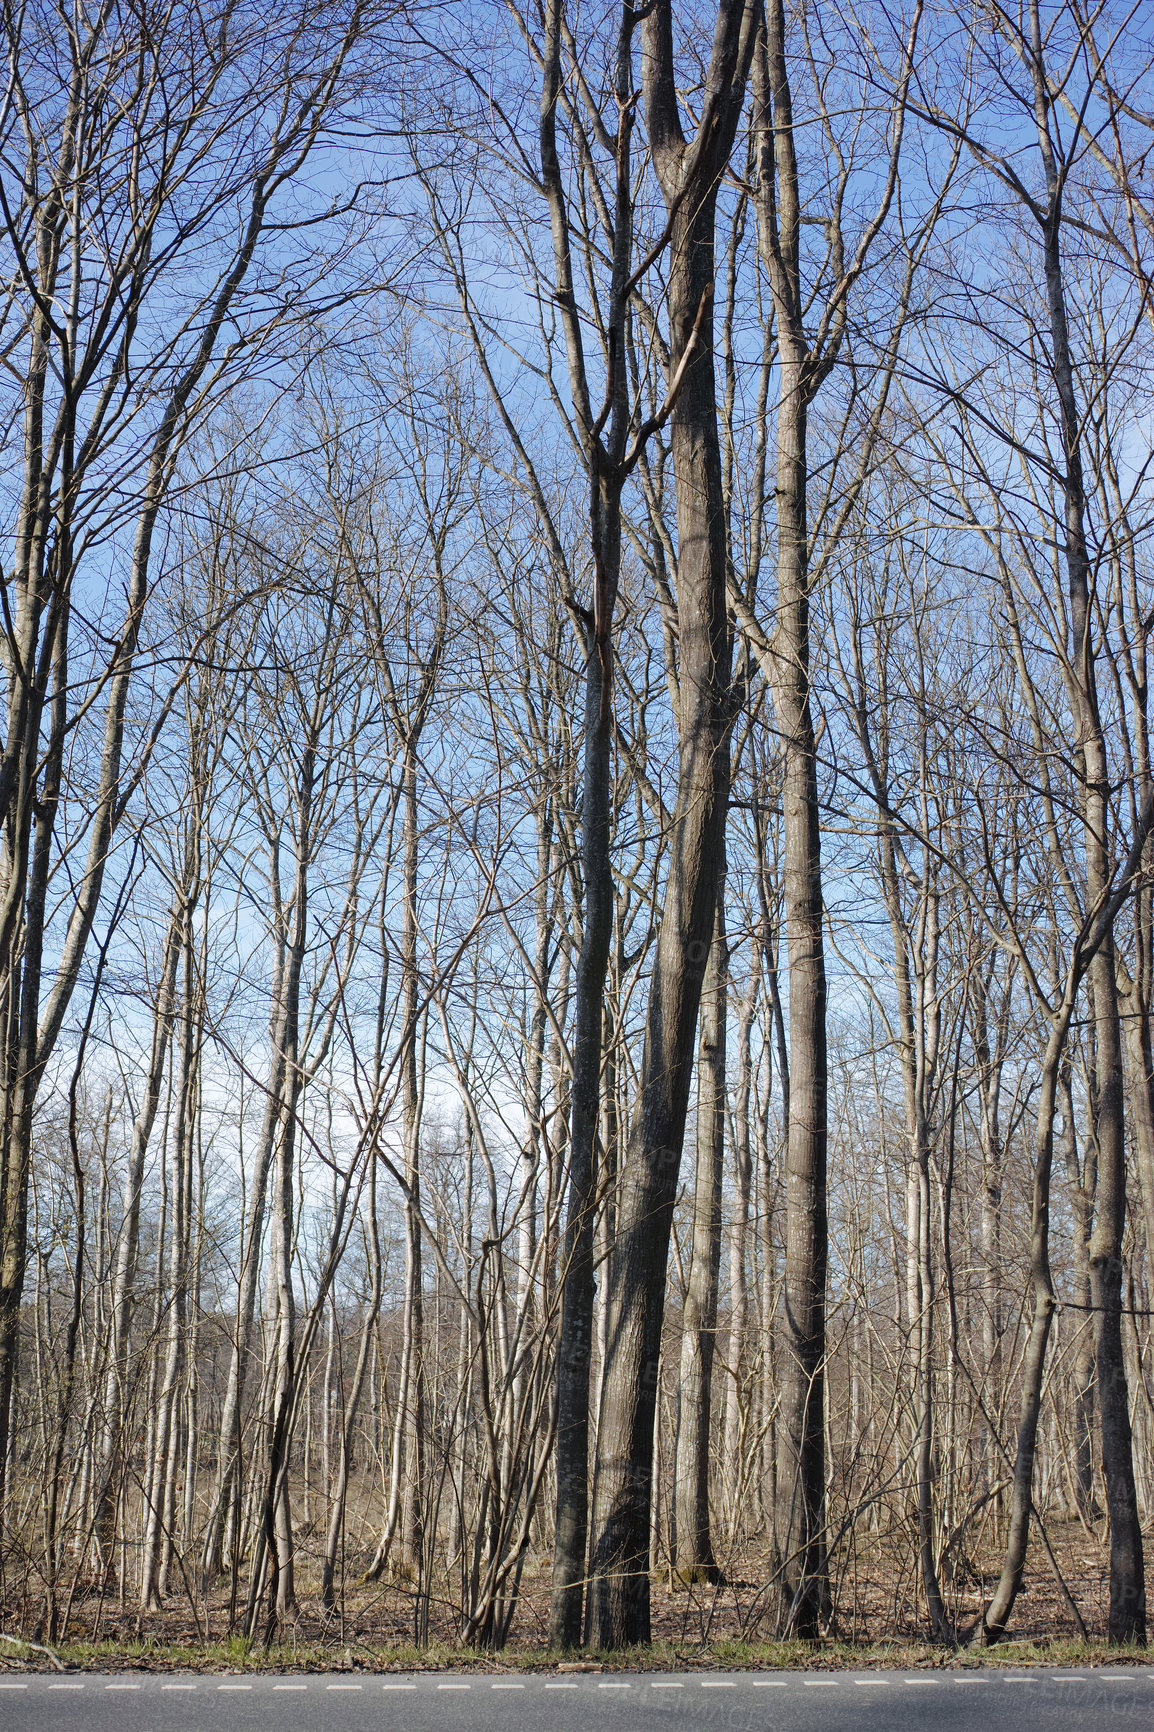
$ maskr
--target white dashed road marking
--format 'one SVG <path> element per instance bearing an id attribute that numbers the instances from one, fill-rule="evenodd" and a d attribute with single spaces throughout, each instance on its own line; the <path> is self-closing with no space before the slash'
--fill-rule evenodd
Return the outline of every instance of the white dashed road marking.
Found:
<path id="1" fill-rule="evenodd" d="M 938 1676 L 910 1676 L 903 1678 L 881 1674 L 854 1677 L 810 1676 L 745 1677 L 740 1679 L 700 1678 L 696 1681 L 703 1690 L 732 1689 L 741 1684 L 751 1688 L 784 1688 L 799 1682 L 808 1687 L 835 1687 L 850 1682 L 859 1687 L 884 1686 L 898 1682 L 908 1685 L 936 1687 L 944 1683 L 1016 1685 L 1110 1683 L 1131 1684 L 1154 1683 L 1154 1673 L 1129 1672 L 1082 1674 L 1007 1674 L 980 1672 L 955 1674 L 950 1678 Z M 624 1680 L 597 1680 L 597 1690 L 631 1690 L 634 1681 L 649 1685 L 650 1690 L 681 1690 L 692 1686 L 693 1680 L 660 1679 Z M 109 1692 L 140 1691 L 143 1683 L 115 1681 L 95 1686 Z M 84 1691 L 85 1681 L 44 1681 L 46 1690 Z M 196 1692 L 200 1686 L 194 1682 L 160 1683 L 159 1690 L 167 1692 Z M 365 1684 L 338 1682 L 322 1686 L 329 1692 L 363 1692 Z M 216 1684 L 217 1692 L 251 1692 L 254 1685 L 243 1681 Z M 578 1690 L 581 1686 L 574 1680 L 545 1680 L 544 1690 Z M 495 1681 L 489 1683 L 491 1691 L 526 1690 L 524 1681 Z M 417 1682 L 381 1682 L 381 1691 L 417 1691 Z M 277 1692 L 307 1692 L 310 1687 L 307 1683 L 274 1683 L 270 1688 Z M 444 1682 L 435 1685 L 437 1691 L 469 1691 L 473 1686 L 468 1682 Z M 0 1690 L 28 1690 L 28 1682 L 1 1679 Z"/>

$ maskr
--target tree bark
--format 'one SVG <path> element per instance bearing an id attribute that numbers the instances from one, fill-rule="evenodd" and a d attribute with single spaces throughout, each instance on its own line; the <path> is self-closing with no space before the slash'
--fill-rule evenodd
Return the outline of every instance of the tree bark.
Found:
<path id="1" fill-rule="evenodd" d="M 710 1520 L 710 1477 L 712 1400 L 721 1253 L 722 1195 L 726 1101 L 725 1043 L 728 978 L 723 875 L 719 880 L 713 937 L 701 1001 L 697 1074 L 696 1164 L 691 1252 L 682 1334 L 674 1479 L 677 1578 L 685 1584 L 718 1581 L 719 1573 L 712 1547 Z"/>
<path id="2" fill-rule="evenodd" d="M 1073 1222 L 1073 1314 L 1071 1321 L 1076 1341 L 1072 1367 L 1074 1399 L 1074 1503 L 1079 1516 L 1088 1523 L 1098 1519 L 1092 1463 L 1095 1402 L 1095 1358 L 1092 1321 L 1092 1302 L 1089 1255 L 1097 1181 L 1097 1144 L 1092 1108 L 1088 1113 L 1085 1161 L 1080 1167 L 1070 1064 L 1064 1061 L 1060 1071 L 1059 1100 L 1063 1123 L 1062 1143 Z"/>
<path id="3" fill-rule="evenodd" d="M 551 216 L 556 299 L 564 321 L 570 387 L 588 482 L 588 523 L 593 562 L 592 609 L 576 611 L 582 629 L 585 665 L 581 856 L 584 909 L 574 995 L 567 1210 L 561 1249 L 561 1314 L 557 1364 L 556 1510 L 549 1640 L 554 1649 L 578 1647 L 583 1637 L 589 1502 L 589 1410 L 594 1318 L 594 1243 L 597 1198 L 596 1141 L 601 1110 L 605 988 L 612 940 L 615 893 L 611 861 L 613 626 L 621 563 L 621 498 L 629 467 L 630 385 L 627 367 L 630 281 L 633 244 L 632 128 L 634 115 L 632 45 L 637 14 L 623 6 L 617 37 L 614 76 L 618 110 L 614 172 L 611 271 L 607 308 L 605 405 L 599 421 L 593 412 L 574 288 L 568 205 L 557 150 L 557 109 L 561 96 L 562 0 L 548 0 L 539 138 L 543 180 Z M 648 435 L 642 427 L 634 462 Z"/>
<path id="4" fill-rule="evenodd" d="M 626 1151 L 617 1223 L 608 1273 L 609 1345 L 598 1440 L 590 1618 L 594 1638 L 602 1648 L 623 1648 L 650 1639 L 649 1559 L 654 1427 L 669 1242 L 684 1135 L 697 1016 L 714 920 L 728 798 L 731 670 L 724 504 L 714 371 L 713 300 L 715 203 L 742 104 L 752 42 L 752 15 L 742 0 L 721 0 L 697 138 L 687 146 L 677 110 L 670 0 L 659 0 L 645 16 L 645 97 L 651 145 L 670 217 L 670 369 L 681 382 L 671 420 L 678 531 L 677 607 L 679 634 L 678 792 L 671 825 L 669 864 L 651 981 L 638 1097 Z"/>
<path id="5" fill-rule="evenodd" d="M 739 1519 L 743 1497 L 751 1481 L 748 1458 L 742 1451 L 747 1442 L 749 1285 L 746 1266 L 752 1184 L 752 1139 L 751 1120 L 753 1084 L 752 1035 L 760 983 L 760 956 L 755 955 L 745 996 L 742 1000 L 737 1042 L 738 1052 L 734 1115 L 734 1199 L 729 1231 L 729 1280 L 731 1312 L 728 1343 L 722 1462 L 723 1472 L 729 1476 L 728 1493 L 729 1538 L 731 1546 L 744 1524 Z M 754 935 L 755 952 L 760 950 L 761 934 Z"/>
<path id="6" fill-rule="evenodd" d="M 1094 1082 L 1097 1108 L 1098 1206 L 1089 1249 L 1103 1466 L 1110 1531 L 1110 1595 L 1107 1632 L 1111 1643 L 1146 1642 L 1146 1602 L 1142 1535 L 1135 1488 L 1128 1394 L 1121 1330 L 1126 1173 L 1121 1032 L 1113 930 L 1106 932 L 1088 967 L 1095 1028 Z M 1094 606 L 1089 555 L 1086 542 L 1086 502 L 1081 449 L 1081 418 L 1077 403 L 1069 339 L 1061 248 L 1062 185 L 1053 156 L 1038 0 L 1030 0 L 1031 43 L 1038 135 L 1049 195 L 1041 228 L 1051 353 L 1065 468 L 1062 489 L 1071 640 L 1068 686 L 1081 765 L 1087 902 L 1096 911 L 1108 898 L 1116 876 L 1108 842 L 1112 826 L 1109 758 L 1097 691 Z"/>
<path id="7" fill-rule="evenodd" d="M 826 1556 L 824 1399 L 827 1238 L 826 1165 L 827 1117 L 826 998 L 817 767 L 810 687 L 807 411 L 817 383 L 803 325 L 800 267 L 800 209 L 782 0 L 770 0 L 754 66 L 762 146 L 759 229 L 773 296 L 779 351 L 777 439 L 777 620 L 769 672 L 783 758 L 784 907 L 789 987 L 790 1114 L 785 1159 L 785 1262 L 782 1291 L 775 1546 L 780 1577 L 780 1632 L 814 1638 L 828 1613 L 828 1573 Z"/>

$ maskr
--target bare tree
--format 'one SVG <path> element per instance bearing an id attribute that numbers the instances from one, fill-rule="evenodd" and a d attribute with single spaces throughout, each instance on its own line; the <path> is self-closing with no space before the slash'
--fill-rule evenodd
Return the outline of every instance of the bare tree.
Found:
<path id="1" fill-rule="evenodd" d="M 9 412 L 24 424 L 24 464 L 9 501 L 12 600 L 4 626 L 5 736 L 0 768 L 0 816 L 4 831 L 0 920 L 0 1002 L 7 1031 L 0 1115 L 0 1475 L 7 1460 L 20 1300 L 24 1283 L 31 1126 L 37 1089 L 58 1039 L 92 932 L 129 785 L 144 764 L 125 765 L 124 723 L 145 607 L 153 581 L 153 542 L 179 454 L 204 411 L 287 319 L 276 278 L 292 265 L 265 259 L 264 236 L 284 194 L 324 134 L 364 16 L 311 7 L 280 22 L 271 54 L 267 19 L 237 28 L 233 8 L 195 6 L 130 15 L 104 11 L 82 19 L 58 8 L 6 12 L 5 194 L 0 218 L 6 255 L 4 318 L 15 374 Z M 86 857 L 60 938 L 49 932 L 49 889 L 62 799 L 81 796 L 88 814 Z M 93 550 L 110 536 L 123 550 L 127 576 L 119 619 L 109 610 L 90 647 L 73 621 Z M 76 730 L 93 732 L 98 769 L 83 793 L 67 784 L 68 745 Z M 312 275 L 306 241 L 295 260 L 306 280 Z M 124 484 L 108 496 L 105 477 L 118 465 Z"/>
<path id="2" fill-rule="evenodd" d="M 677 507 L 678 727 L 679 770 L 662 919 L 658 930 L 638 1094 L 629 1136 L 609 1270 L 609 1330 L 613 1346 L 602 1391 L 593 1540 L 590 1629 L 601 1646 L 614 1648 L 649 1639 L 649 1550 L 654 1421 L 669 1237 L 687 1111 L 694 1034 L 717 900 L 728 789 L 731 645 L 726 596 L 727 560 L 714 366 L 713 295 L 714 231 L 718 190 L 740 119 L 756 21 L 749 6 L 729 0 L 720 5 L 697 129 L 687 138 L 678 105 L 672 7 L 660 0 L 645 20 L 643 86 L 650 147 L 669 218 L 669 369 L 679 385 L 670 424 Z"/>

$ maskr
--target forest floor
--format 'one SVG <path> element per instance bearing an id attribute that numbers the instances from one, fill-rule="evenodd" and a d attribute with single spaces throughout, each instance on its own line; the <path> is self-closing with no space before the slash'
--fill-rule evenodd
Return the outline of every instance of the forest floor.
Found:
<path id="1" fill-rule="evenodd" d="M 667 1577 L 654 1578 L 651 1606 L 653 1642 L 649 1648 L 589 1656 L 587 1664 L 635 1669 L 810 1667 L 837 1668 L 1053 1664 L 1086 1666 L 1121 1657 L 1104 1642 L 1108 1578 L 1107 1548 L 1078 1524 L 1048 1524 L 1053 1562 L 1036 1542 L 1013 1620 L 1013 1639 L 986 1650 L 965 1644 L 992 1590 L 1000 1561 L 996 1554 L 970 1561 L 965 1574 L 944 1585 L 961 1637 L 957 1650 L 928 1643 L 906 1545 L 878 1541 L 841 1558 L 835 1578 L 836 1636 L 810 1645 L 768 1640 L 765 1554 L 751 1548 L 718 1586 L 672 1587 Z M 518 1669 L 551 1668 L 564 1661 L 546 1649 L 550 1564 L 542 1557 L 526 1568 L 513 1636 L 500 1652 L 478 1652 L 457 1644 L 458 1610 L 447 1589 L 434 1589 L 428 1608 L 428 1643 L 414 1644 L 416 1597 L 410 1584 L 398 1581 L 352 1588 L 331 1614 L 310 1594 L 307 1556 L 298 1572 L 298 1610 L 293 1624 L 269 1648 L 230 1636 L 228 1591 L 196 1604 L 174 1593 L 162 1612 L 143 1614 L 105 1594 L 78 1592 L 72 1599 L 66 1640 L 55 1652 L 64 1665 L 89 1669 L 339 1670 Z M 10 1636 L 37 1637 L 35 1587 L 31 1581 L 21 1603 L 8 1599 L 0 1623 Z M 52 1656 L 5 1640 L 0 1643 L 0 1668 L 52 1667 Z M 1067 1589 L 1082 1617 L 1086 1638 L 1079 1633 L 1066 1596 Z"/>

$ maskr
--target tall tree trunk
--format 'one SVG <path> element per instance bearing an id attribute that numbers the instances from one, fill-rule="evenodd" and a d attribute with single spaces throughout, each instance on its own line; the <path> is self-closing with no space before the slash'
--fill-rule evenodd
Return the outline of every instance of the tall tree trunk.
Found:
<path id="1" fill-rule="evenodd" d="M 1097 1211 L 1089 1246 L 1091 1295 L 1094 1310 L 1097 1387 L 1110 1540 L 1110 1593 L 1107 1633 L 1111 1644 L 1146 1643 L 1146 1603 L 1143 1544 L 1134 1473 L 1128 1390 L 1122 1336 L 1123 1245 L 1125 1218 L 1126 1167 L 1121 1037 L 1112 934 L 1091 964 L 1095 1006 L 1098 1173 Z M 1109 821 L 1104 763 L 1101 795 L 1090 823 Z M 1105 870 L 1096 887 L 1104 893 L 1109 881 Z"/>
<path id="2" fill-rule="evenodd" d="M 728 967 L 723 876 L 719 880 L 714 931 L 701 1001 L 697 1078 L 696 1168 L 691 1253 L 682 1334 L 674 1479 L 676 1507 L 676 1574 L 683 1583 L 716 1582 L 719 1574 L 712 1547 L 709 1506 L 713 1372 L 715 1354 L 721 1250 L 722 1194 L 726 1106 L 725 1044 Z"/>
<path id="3" fill-rule="evenodd" d="M 1107 1632 L 1111 1643 L 1146 1642 L 1146 1606 L 1143 1544 L 1135 1487 L 1128 1395 L 1121 1326 L 1126 1186 L 1123 1071 L 1115 946 L 1112 930 L 1106 932 L 1089 965 L 1095 1030 L 1094 1080 L 1097 1110 L 1098 1207 L 1089 1249 L 1103 1466 L 1110 1534 L 1110 1596 Z M 1039 141 L 1049 195 L 1041 230 L 1054 385 L 1057 393 L 1065 472 L 1062 487 L 1071 644 L 1067 685 L 1074 714 L 1075 744 L 1081 763 L 1087 903 L 1094 912 L 1106 902 L 1116 877 L 1109 840 L 1112 830 L 1110 764 L 1097 690 L 1094 599 L 1086 531 L 1087 506 L 1082 466 L 1081 427 L 1070 348 L 1061 250 L 1063 182 L 1052 153 L 1039 0 L 1030 0 L 1032 66 Z"/>
<path id="4" fill-rule="evenodd" d="M 560 1255 L 561 1315 L 557 1370 L 557 1497 L 549 1639 L 552 1648 L 567 1649 L 580 1645 L 583 1630 L 589 1498 L 589 1406 L 594 1304 L 594 1240 L 597 1182 L 594 1156 L 600 1112 L 604 990 L 612 936 L 614 893 L 610 855 L 611 801 L 611 750 L 612 614 L 620 555 L 620 493 L 618 488 L 603 521 L 610 532 L 596 552 L 594 624 L 586 648 L 582 813 L 583 927 L 575 980 L 567 1210 Z"/>
<path id="5" fill-rule="evenodd" d="M 759 241 L 773 297 L 779 354 L 776 478 L 777 524 L 777 626 L 767 667 L 782 750 L 783 904 L 788 956 L 790 1108 L 785 1158 L 785 1264 L 781 1300 L 782 1355 L 777 1446 L 776 1547 L 779 1576 L 779 1630 L 813 1638 L 826 1618 L 829 1599 L 825 1528 L 825 1296 L 827 1256 L 826 991 L 816 750 L 810 684 L 807 410 L 820 378 L 807 349 L 800 261 L 801 214 L 782 0 L 769 0 L 755 58 L 758 147 Z"/>
<path id="6" fill-rule="evenodd" d="M 296 1368 L 296 1308 L 292 1272 L 294 1233 L 295 1168 L 295 1124 L 299 1085 L 292 1079 L 278 1140 L 271 1233 L 271 1280 L 275 1296 L 273 1347 L 274 1364 L 267 1421 L 270 1438 L 275 1438 L 279 1418 L 292 1398 Z M 270 1599 L 270 1618 L 283 1625 L 295 1608 L 295 1561 L 287 1472 L 279 1472 L 275 1452 L 270 1465 L 270 1481 L 276 1481 L 272 1494 L 275 1514 L 271 1533 L 266 1522 L 266 1541 L 272 1561 L 273 1589 Z M 291 1066 L 296 1067 L 295 1038 L 289 1056 Z M 283 1448 L 286 1453 L 291 1444 L 286 1438 Z"/>
<path id="7" fill-rule="evenodd" d="M 1004 1378 L 1002 1344 L 1004 1284 L 1001 1241 L 1005 1154 L 1001 1126 L 1000 1105 L 1005 1044 L 1005 1026 L 1009 1015 L 1010 986 L 1006 983 L 994 1042 L 990 1037 L 990 1008 L 988 986 L 993 977 L 993 965 L 978 968 L 971 998 L 974 1046 L 980 1069 L 979 1085 L 981 1156 L 981 1196 L 980 1241 L 985 1290 L 981 1303 L 983 1387 L 980 1427 L 980 1470 L 986 1491 L 992 1492 L 1002 1475 L 996 1458 L 998 1426 L 1004 1400 Z"/>
<path id="8" fill-rule="evenodd" d="M 1074 1391 L 1074 1499 L 1077 1512 L 1087 1524 L 1098 1518 L 1092 1463 L 1093 1449 L 1095 1369 L 1089 1253 L 1097 1179 L 1097 1146 L 1092 1103 L 1089 1104 L 1085 1161 L 1080 1167 L 1070 1064 L 1065 1062 L 1060 1072 L 1059 1097 L 1063 1123 L 1062 1143 L 1073 1222 L 1073 1315 L 1071 1321 L 1076 1341 L 1071 1374 Z"/>
<path id="9" fill-rule="evenodd" d="M 181 909 L 179 898 L 170 913 L 154 1015 L 151 1052 L 143 1097 L 134 1120 L 118 1238 L 111 1301 L 110 1342 L 105 1380 L 100 1475 L 93 1525 L 103 1571 L 108 1577 L 114 1563 L 115 1516 L 124 1456 L 125 1397 L 137 1275 L 141 1202 L 146 1158 L 159 1105 L 171 1045 L 175 1010 L 176 970 L 180 955 Z"/>
<path id="10" fill-rule="evenodd" d="M 749 1463 L 742 1446 L 747 1440 L 747 1379 L 749 1292 L 746 1263 L 752 1184 L 752 1143 L 751 1120 L 753 1083 L 752 1036 L 760 982 L 760 962 L 755 958 L 742 1004 L 737 1040 L 738 1058 L 734 1114 L 734 1196 L 729 1235 L 729 1280 L 731 1313 L 728 1340 L 725 1411 L 721 1463 L 728 1477 L 728 1522 L 731 1545 L 744 1525 L 739 1518 L 744 1493 L 750 1482 Z"/>
<path id="11" fill-rule="evenodd" d="M 402 1035 L 401 1074 L 403 1156 L 405 1185 L 405 1281 L 402 1317 L 402 1344 L 391 1455 L 390 1488 L 382 1534 L 365 1578 L 373 1582 L 383 1575 L 398 1527 L 402 1535 L 397 1571 L 410 1579 L 420 1580 L 424 1561 L 423 1511 L 426 1486 L 426 1391 L 424 1357 L 424 1283 L 421 1216 L 421 1126 L 423 1102 L 421 1015 L 417 951 L 419 838 L 417 788 L 417 753 L 423 713 L 406 734 L 402 767 L 403 839 L 402 927 L 400 945 Z"/>
<path id="12" fill-rule="evenodd" d="M 766 35 L 755 59 L 763 143 L 762 193 L 775 215 L 759 224 L 774 302 L 779 349 L 779 404 L 777 424 L 777 624 L 769 672 L 783 759 L 782 803 L 784 846 L 783 890 L 789 988 L 790 1115 L 785 1158 L 785 1259 L 781 1311 L 781 1351 L 775 1539 L 780 1575 L 779 1629 L 785 1634 L 815 1637 L 829 1609 L 825 1519 L 824 1375 L 827 1242 L 826 1161 L 826 992 L 816 751 L 810 686 L 806 412 L 815 387 L 804 335 L 799 256 L 800 212 L 782 0 L 769 0 Z"/>
<path id="13" fill-rule="evenodd" d="M 1071 992 L 1051 1027 L 1039 1077 L 1031 1219 L 1030 1268 L 1032 1315 L 1022 1364 L 1020 1408 L 1008 1537 L 1002 1571 L 993 1598 L 984 1610 L 980 1632 L 982 1642 L 996 1641 L 1004 1634 L 1023 1579 L 1033 1503 L 1033 1481 L 1046 1354 L 1055 1308 L 1049 1253 L 1050 1190 L 1059 1077 L 1073 1005 Z"/>
<path id="14" fill-rule="evenodd" d="M 592 608 L 575 610 L 583 632 L 585 664 L 581 855 L 584 907 L 574 995 L 567 1207 L 560 1254 L 561 1314 L 557 1364 L 556 1509 L 549 1633 L 552 1648 L 576 1648 L 583 1636 L 589 1516 L 589 1409 L 594 1320 L 594 1245 L 598 1181 L 595 1152 L 601 1106 L 605 990 L 612 939 L 615 895 L 611 861 L 613 626 L 621 563 L 621 496 L 627 473 L 627 444 L 631 428 L 628 331 L 633 242 L 632 130 L 633 126 L 633 36 L 638 14 L 623 5 L 617 34 L 614 76 L 618 106 L 613 201 L 611 276 L 608 293 L 605 405 L 599 420 L 593 410 L 574 289 L 568 206 L 557 149 L 557 109 L 560 98 L 564 0 L 548 0 L 539 136 L 543 183 L 550 209 L 556 297 L 565 327 L 569 381 L 588 478 L 588 523 L 593 562 Z"/>
<path id="15" fill-rule="evenodd" d="M 417 737 L 407 738 L 403 770 L 403 907 L 401 945 L 401 1003 L 405 1045 L 402 1063 L 402 1110 L 406 1188 L 405 1211 L 405 1240 L 406 1324 L 409 1331 L 409 1385 L 406 1394 L 405 1482 L 400 1563 L 402 1574 L 419 1583 L 422 1579 L 425 1557 L 424 1510 L 426 1487 L 426 1421 L 427 1393 L 425 1360 L 424 1277 L 421 1216 L 421 1140 L 424 1085 L 417 948 L 418 932 L 418 858 Z"/>
<path id="16" fill-rule="evenodd" d="M 783 891 L 789 982 L 790 1112 L 786 1150 L 785 1265 L 781 1302 L 783 1346 L 778 1445 L 777 1532 L 780 1630 L 815 1637 L 829 1614 L 829 1591 L 826 1547 L 825 1314 L 828 1250 L 826 989 L 817 761 L 811 693 L 807 427 L 809 407 L 839 355 L 847 327 L 849 295 L 885 222 L 896 190 L 907 94 L 922 9 L 916 4 L 891 110 L 888 167 L 873 215 L 859 227 L 851 257 L 842 225 L 841 194 L 831 200 L 826 224 L 830 286 L 823 292 L 803 282 L 801 228 L 812 216 L 802 210 L 783 0 L 767 0 L 755 55 L 755 187 L 759 248 L 769 281 L 778 347 L 776 630 L 758 651 L 770 684 L 782 755 Z M 886 402 L 886 384 L 875 411 L 875 420 Z M 893 343 L 905 317 L 900 304 Z"/>
<path id="17" fill-rule="evenodd" d="M 163 1592 L 162 1563 L 165 1539 L 170 1533 L 178 1422 L 178 1393 L 185 1357 L 191 1224 L 193 1148 L 199 1062 L 197 1039 L 198 1023 L 193 1000 L 197 990 L 192 922 L 198 895 L 197 876 L 194 872 L 182 898 L 181 923 L 182 977 L 180 1017 L 180 1061 L 177 1110 L 172 1140 L 171 1233 L 169 1251 L 168 1316 L 163 1373 L 159 1387 L 149 1495 L 145 1507 L 140 1604 L 143 1611 L 160 1610 Z"/>
<path id="18" fill-rule="evenodd" d="M 331 1492 L 330 1511 L 322 1566 L 321 1601 L 327 1610 L 334 1606 L 334 1583 L 345 1526 L 345 1516 L 357 1419 L 371 1356 L 375 1346 L 383 1292 L 383 1266 L 377 1210 L 377 1162 L 372 1158 L 369 1171 L 368 1236 L 370 1288 L 366 1304 L 357 1359 L 341 1421 L 336 1476 Z"/>
<path id="19" fill-rule="evenodd" d="M 1148 1269 L 1154 1271 L 1154 1045 L 1151 1032 L 1154 1013 L 1147 976 L 1151 963 L 1142 960 L 1126 998 L 1123 1025 L 1125 1042 L 1127 1099 L 1133 1136 Z M 1142 930 L 1149 925 L 1149 913 L 1143 905 L 1149 902 L 1149 894 L 1144 886 L 1138 890 L 1136 924 Z M 1150 933 L 1145 931 L 1139 942 L 1143 951 L 1150 945 Z"/>
<path id="20" fill-rule="evenodd" d="M 288 935 L 281 924 L 277 932 L 269 1035 L 271 1059 L 242 1244 L 241 1264 L 237 1285 L 237 1307 L 219 1429 L 216 1483 L 206 1525 L 202 1553 L 202 1585 L 205 1592 L 221 1569 L 226 1538 L 231 1526 L 234 1563 L 239 1533 L 237 1519 L 242 1491 L 240 1479 L 242 1413 L 252 1345 L 270 1175 L 276 1150 L 277 1131 L 283 1109 L 286 1080 L 286 1038 L 290 998 L 299 991 L 299 958 L 289 954 Z"/>
<path id="21" fill-rule="evenodd" d="M 671 826 L 668 870 L 650 988 L 639 1089 L 622 1173 L 617 1228 L 608 1273 L 610 1359 L 606 1369 L 598 1441 L 590 1614 L 592 1632 L 601 1647 L 618 1648 L 650 1640 L 649 1559 L 654 1427 L 670 1232 L 683 1144 L 698 1010 L 714 921 L 728 796 L 731 711 L 731 639 L 727 613 L 725 521 L 714 370 L 713 307 L 716 191 L 736 132 L 752 45 L 752 17 L 743 0 L 721 0 L 697 139 L 686 146 L 677 109 L 670 0 L 659 0 L 644 16 L 646 106 L 651 146 L 670 216 L 671 248 L 669 271 L 670 366 L 680 383 L 671 421 L 678 532 L 677 606 L 679 629 L 678 789 Z"/>

